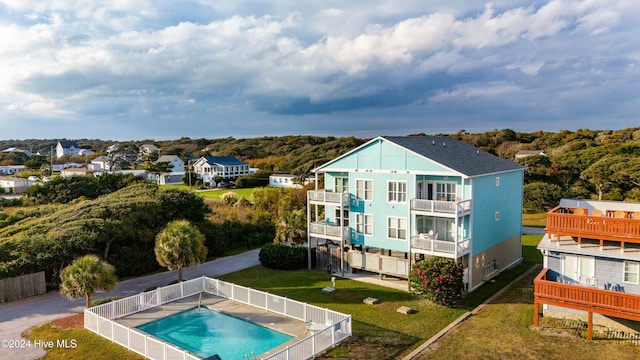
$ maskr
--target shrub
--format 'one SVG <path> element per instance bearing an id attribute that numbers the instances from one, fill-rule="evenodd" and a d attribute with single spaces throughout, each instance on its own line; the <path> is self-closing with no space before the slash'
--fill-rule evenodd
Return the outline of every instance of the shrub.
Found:
<path id="1" fill-rule="evenodd" d="M 286 270 L 290 270 L 301 269 L 307 267 L 308 258 L 307 249 L 306 247 L 289 246 L 270 243 L 263 246 L 260 251 L 259 256 L 259 260 L 262 265 L 268 268 Z"/>
<path id="2" fill-rule="evenodd" d="M 238 201 L 239 197 L 237 193 L 233 192 L 229 191 L 231 192 L 226 192 L 221 195 L 220 198 L 222 201 L 228 205 L 232 206 L 233 205 Z"/>
<path id="3" fill-rule="evenodd" d="M 437 257 L 432 257 L 417 263 L 412 270 L 410 276 L 411 287 L 415 293 L 425 295 L 432 301 L 441 305 L 449 305 L 453 304 L 461 297 L 463 288 L 463 269 L 461 265 L 455 263 L 452 259 Z"/>
<path id="4" fill-rule="evenodd" d="M 95 306 L 101 305 L 107 303 L 117 300 L 121 299 L 121 297 L 119 296 L 114 296 L 110 297 L 107 297 L 95 300 L 91 304 L 92 307 Z"/>

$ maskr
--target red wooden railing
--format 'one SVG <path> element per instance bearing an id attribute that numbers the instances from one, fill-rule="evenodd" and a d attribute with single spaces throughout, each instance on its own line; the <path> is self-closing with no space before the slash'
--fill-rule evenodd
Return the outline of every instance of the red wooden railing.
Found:
<path id="1" fill-rule="evenodd" d="M 610 316 L 628 319 L 636 321 L 640 321 L 640 295 L 638 295 L 571 284 L 564 284 L 547 280 L 547 275 L 548 269 L 544 268 L 534 280 L 534 303 L 536 306 L 534 316 L 534 326 L 538 326 L 538 319 L 537 304 L 546 304 Z"/>
<path id="2" fill-rule="evenodd" d="M 545 230 L 548 235 L 565 235 L 582 238 L 591 238 L 601 240 L 619 241 L 633 243 L 640 243 L 640 219 L 618 218 L 597 216 L 581 215 L 573 213 L 563 213 L 565 208 L 557 207 L 547 213 L 547 226 Z"/>

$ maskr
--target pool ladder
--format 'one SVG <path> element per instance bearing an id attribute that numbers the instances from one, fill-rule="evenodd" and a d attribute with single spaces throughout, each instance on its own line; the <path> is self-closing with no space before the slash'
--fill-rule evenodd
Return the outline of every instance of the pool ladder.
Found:
<path id="1" fill-rule="evenodd" d="M 242 360 L 254 360 L 256 357 L 254 352 L 253 351 L 248 354 L 243 355 Z"/>

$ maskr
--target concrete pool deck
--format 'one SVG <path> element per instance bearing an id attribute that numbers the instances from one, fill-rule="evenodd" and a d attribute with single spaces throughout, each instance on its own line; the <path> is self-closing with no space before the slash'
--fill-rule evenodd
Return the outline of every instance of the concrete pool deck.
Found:
<path id="1" fill-rule="evenodd" d="M 293 336 L 291 340 L 263 354 L 256 354 L 257 358 L 262 358 L 279 351 L 290 345 L 294 344 L 309 335 L 307 326 L 304 322 L 228 299 L 209 294 L 202 293 L 202 300 L 201 305 L 220 312 L 255 323 L 274 330 Z M 116 320 L 117 323 L 132 328 L 196 307 L 197 307 L 200 301 L 200 295 L 194 295 L 192 296 L 161 305 L 141 312 L 126 316 Z"/>

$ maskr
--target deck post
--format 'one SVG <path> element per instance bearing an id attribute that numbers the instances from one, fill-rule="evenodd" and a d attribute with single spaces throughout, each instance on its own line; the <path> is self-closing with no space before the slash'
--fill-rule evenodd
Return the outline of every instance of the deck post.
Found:
<path id="1" fill-rule="evenodd" d="M 588 312 L 588 332 L 587 334 L 588 340 L 592 340 L 593 324 L 593 314 L 592 312 Z"/>
<path id="2" fill-rule="evenodd" d="M 534 299 L 534 328 L 536 328 L 537 329 L 539 325 L 539 306 L 538 302 Z"/>

